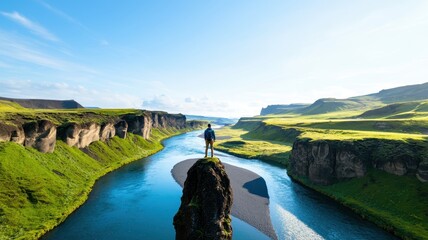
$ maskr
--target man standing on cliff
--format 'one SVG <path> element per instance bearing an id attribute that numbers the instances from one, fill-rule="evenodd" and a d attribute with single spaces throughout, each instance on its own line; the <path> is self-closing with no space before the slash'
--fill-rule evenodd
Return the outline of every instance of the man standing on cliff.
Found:
<path id="1" fill-rule="evenodd" d="M 213 157 L 214 156 L 213 151 L 213 144 L 215 140 L 215 133 L 213 129 L 211 128 L 211 124 L 208 124 L 208 128 L 205 130 L 204 135 L 206 145 L 205 152 L 205 158 L 207 157 L 208 151 L 208 147 L 210 144 L 211 152 L 211 157 Z"/>

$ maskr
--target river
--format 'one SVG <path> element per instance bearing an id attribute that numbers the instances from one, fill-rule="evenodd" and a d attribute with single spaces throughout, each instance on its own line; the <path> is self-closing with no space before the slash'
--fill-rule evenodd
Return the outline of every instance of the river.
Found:
<path id="1" fill-rule="evenodd" d="M 98 180 L 84 205 L 74 212 L 61 224 L 42 238 L 46 240 L 57 239 L 146 239 L 175 239 L 175 233 L 172 220 L 179 207 L 182 190 L 172 177 L 170 170 L 175 164 L 185 159 L 203 157 L 204 143 L 202 139 L 198 137 L 202 131 L 196 131 L 173 137 L 164 141 L 165 148 L 161 152 L 146 158 L 131 163 L 120 168 Z M 362 219 L 352 212 L 321 195 L 303 187 L 293 181 L 287 176 L 285 168 L 257 160 L 248 160 L 220 152 L 217 156 L 224 162 L 256 172 L 265 179 L 270 197 L 270 207 L 272 222 L 279 239 L 395 239 L 395 237 L 374 225 Z M 233 239 L 269 239 L 253 227 L 233 216 L 232 220 L 233 230 Z"/>

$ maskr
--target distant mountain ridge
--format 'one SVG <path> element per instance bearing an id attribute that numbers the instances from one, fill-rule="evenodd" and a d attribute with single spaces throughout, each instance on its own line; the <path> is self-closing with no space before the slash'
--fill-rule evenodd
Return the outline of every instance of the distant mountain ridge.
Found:
<path id="1" fill-rule="evenodd" d="M 419 101 L 428 99 L 428 82 L 421 84 L 411 85 L 382 90 L 376 93 L 361 96 L 351 97 L 346 99 L 324 98 L 319 99 L 311 104 L 299 104 L 277 105 L 270 105 L 265 108 L 262 108 L 260 115 L 277 114 L 296 113 L 306 115 L 327 113 L 330 112 L 350 110 L 369 109 L 381 108 L 389 104 L 412 101 Z"/>
<path id="2" fill-rule="evenodd" d="M 214 124 L 221 125 L 231 125 L 236 123 L 240 119 L 234 118 L 230 118 L 216 117 L 212 117 L 196 115 L 185 115 L 187 120 L 198 120 L 207 121 Z"/>
<path id="3" fill-rule="evenodd" d="M 36 99 L 20 99 L 8 98 L 0 97 L 0 100 L 3 100 L 13 102 L 18 104 L 22 106 L 22 107 L 36 109 L 71 109 L 84 108 L 83 106 L 74 100 L 58 100 Z"/>
<path id="4" fill-rule="evenodd" d="M 377 93 L 364 96 L 350 98 L 348 99 L 369 97 L 372 98 L 377 99 L 387 104 L 400 102 L 420 100 L 428 99 L 428 82 L 422 84 L 410 85 L 382 90 Z"/>
<path id="5" fill-rule="evenodd" d="M 269 105 L 265 108 L 262 108 L 260 115 L 276 114 L 280 113 L 284 113 L 291 110 L 294 110 L 309 106 L 311 104 L 303 104 L 295 103 L 297 104 L 280 105 L 282 104 L 273 105 Z"/>

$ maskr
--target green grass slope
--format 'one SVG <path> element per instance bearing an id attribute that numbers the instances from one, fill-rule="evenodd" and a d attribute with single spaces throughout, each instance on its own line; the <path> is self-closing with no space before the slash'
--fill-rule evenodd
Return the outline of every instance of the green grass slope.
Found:
<path id="1" fill-rule="evenodd" d="M 420 100 L 428 99 L 428 81 L 427 83 L 411 85 L 394 88 L 388 89 L 383 90 L 377 93 L 358 97 L 350 98 L 353 99 L 363 99 L 370 98 L 375 99 L 387 104 L 391 103 Z"/>
<path id="2" fill-rule="evenodd" d="M 63 221 L 66 217 L 86 200 L 87 196 L 96 180 L 103 175 L 129 162 L 145 157 L 158 151 L 162 148 L 160 141 L 165 138 L 180 133 L 176 130 L 167 130 L 163 131 L 153 130 L 151 139 L 146 140 L 139 136 L 131 134 L 125 139 L 115 137 L 105 143 L 99 141 L 93 143 L 85 150 L 70 147 L 61 141 L 57 141 L 55 151 L 51 153 L 41 153 L 34 149 L 25 147 L 11 142 L 0 142 L 0 239 L 36 239 L 46 232 Z"/>
<path id="3" fill-rule="evenodd" d="M 373 222 L 387 230 L 405 239 L 428 239 L 428 185 L 420 182 L 414 176 L 402 176 L 400 177 L 377 170 L 371 169 L 367 175 L 361 178 L 357 178 L 327 186 L 323 186 L 315 185 L 306 179 L 302 178 L 295 179 L 305 185 L 330 197 L 357 212 L 360 216 Z"/>
<path id="4" fill-rule="evenodd" d="M 381 118 L 396 119 L 405 118 L 428 117 L 428 101 L 424 100 L 425 101 L 414 101 L 398 103 L 390 104 L 383 107 L 374 109 L 367 111 L 357 117 L 362 118 Z"/>
<path id="5" fill-rule="evenodd" d="M 8 112 L 20 110 L 24 109 L 23 107 L 16 103 L 10 102 L 11 101 L 0 100 L 0 112 Z"/>
<path id="6" fill-rule="evenodd" d="M 380 103 L 373 101 L 366 101 L 355 99 L 356 100 L 346 99 L 324 98 L 316 101 L 309 106 L 299 110 L 295 111 L 296 113 L 300 113 L 304 115 L 308 115 L 321 114 L 325 113 L 342 111 L 351 110 L 355 110 L 366 109 L 375 106 L 379 106 Z"/>
<path id="7" fill-rule="evenodd" d="M 269 105 L 267 108 L 263 108 L 260 115 L 269 115 L 267 114 L 275 115 L 288 114 L 311 115 L 315 115 L 347 111 L 362 112 L 384 107 L 387 104 L 428 100 L 428 83 L 420 84 L 405 86 L 383 90 L 377 93 L 360 96 L 352 97 L 346 99 L 326 98 L 319 99 L 313 103 L 307 106 L 303 104 L 275 105 Z M 394 106 L 386 107 L 386 112 L 390 111 L 391 115 L 396 107 L 400 108 L 401 107 L 406 108 L 405 104 Z M 401 118 L 411 117 L 404 114 Z M 377 111 L 382 115 L 383 110 Z M 374 113 L 366 113 L 369 115 Z M 374 117 L 381 117 L 380 115 Z"/>

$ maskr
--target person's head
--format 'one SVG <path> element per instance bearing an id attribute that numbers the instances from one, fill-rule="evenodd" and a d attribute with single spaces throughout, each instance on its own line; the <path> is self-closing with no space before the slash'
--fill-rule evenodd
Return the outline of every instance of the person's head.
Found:
<path id="1" fill-rule="evenodd" d="M 211 124 L 208 124 L 208 128 L 211 128 Z"/>

